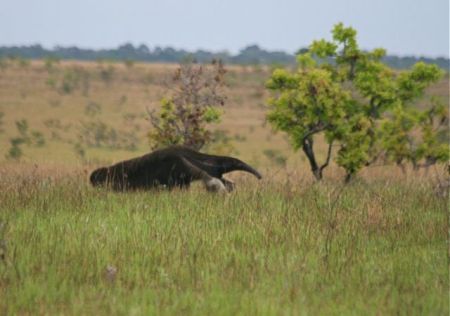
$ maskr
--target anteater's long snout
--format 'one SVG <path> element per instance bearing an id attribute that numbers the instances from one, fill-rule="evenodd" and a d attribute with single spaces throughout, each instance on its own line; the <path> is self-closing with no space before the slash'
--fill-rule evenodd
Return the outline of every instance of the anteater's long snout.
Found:
<path id="1" fill-rule="evenodd" d="M 242 162 L 243 166 L 242 164 L 242 170 L 245 171 L 246 171 L 252 174 L 259 179 L 263 178 L 262 177 L 262 175 L 255 169 L 247 164 Z"/>
<path id="2" fill-rule="evenodd" d="M 248 172 L 252 174 L 259 179 L 263 178 L 262 177 L 262 175 L 255 169 L 246 163 L 238 159 L 234 159 L 234 157 L 231 164 L 233 166 L 227 171 L 232 171 L 237 170 L 244 171 Z"/>

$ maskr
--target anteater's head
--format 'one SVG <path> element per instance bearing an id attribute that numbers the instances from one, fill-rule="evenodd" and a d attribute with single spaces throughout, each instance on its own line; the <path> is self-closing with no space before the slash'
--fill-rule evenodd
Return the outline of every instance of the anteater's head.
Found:
<path id="1" fill-rule="evenodd" d="M 93 186 L 98 186 L 103 185 L 106 183 L 108 174 L 108 169 L 104 167 L 103 167 L 93 171 L 90 176 L 90 181 Z"/>

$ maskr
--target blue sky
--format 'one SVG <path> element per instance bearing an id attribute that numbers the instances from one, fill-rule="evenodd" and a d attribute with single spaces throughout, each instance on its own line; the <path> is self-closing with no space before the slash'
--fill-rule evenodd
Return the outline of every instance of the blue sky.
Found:
<path id="1" fill-rule="evenodd" d="M 292 52 L 307 45 L 314 39 L 330 37 L 330 30 L 334 24 L 341 21 L 357 29 L 361 48 L 385 47 L 389 53 L 402 55 L 449 56 L 449 0 L 296 0 L 130 0 L 126 1 L 110 0 L 79 0 L 75 1 L 53 0 L 0 0 L 0 45 L 42 44 L 47 47 L 74 45 L 86 48 L 112 48 L 124 43 L 145 44 L 152 48 L 156 46 L 168 46 L 187 49 L 227 50 L 233 53 L 250 44 L 257 44 L 266 49 Z"/>

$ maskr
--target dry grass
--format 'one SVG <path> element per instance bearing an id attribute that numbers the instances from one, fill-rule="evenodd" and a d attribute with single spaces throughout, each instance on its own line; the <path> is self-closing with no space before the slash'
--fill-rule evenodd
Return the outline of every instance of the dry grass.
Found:
<path id="1" fill-rule="evenodd" d="M 25 68 L 10 62 L 6 69 L 0 70 L 0 112 L 4 113 L 4 133 L 0 133 L 0 161 L 4 161 L 10 146 L 9 141 L 18 134 L 14 122 L 23 119 L 27 120 L 31 129 L 43 132 L 48 144 L 42 148 L 24 147 L 24 160 L 34 162 L 56 162 L 71 165 L 80 163 L 79 158 L 74 154 L 73 143 L 80 128 L 80 122 L 92 120 L 92 115 L 85 113 L 88 103 L 100 104 L 101 112 L 93 119 L 103 121 L 121 131 L 131 124 L 124 119 L 124 115 L 131 114 L 136 116 L 132 124 L 136 125 L 135 133 L 140 142 L 136 152 L 122 150 L 88 149 L 87 158 L 91 160 L 114 161 L 147 152 L 146 134 L 150 124 L 145 120 L 147 108 L 151 109 L 159 105 L 159 101 L 165 91 L 163 83 L 177 66 L 175 65 L 137 63 L 131 68 L 119 63 L 113 64 L 104 63 L 69 61 L 62 62 L 49 71 L 43 61 L 34 61 Z M 270 161 L 262 154 L 266 148 L 276 150 L 288 158 L 287 165 L 293 169 L 306 168 L 302 155 L 293 153 L 286 139 L 280 134 L 274 135 L 268 126 L 264 126 L 265 106 L 268 95 L 264 88 L 264 83 L 269 74 L 269 69 L 247 67 L 229 66 L 227 95 L 229 96 L 224 112 L 223 121 L 217 128 L 227 131 L 232 139 L 232 143 L 240 157 L 259 166 L 270 165 Z M 88 91 L 84 93 L 82 79 L 79 87 L 68 93 L 63 93 L 58 89 L 66 72 L 76 72 L 87 75 Z M 444 80 L 430 89 L 434 93 L 443 97 L 448 102 L 448 75 Z M 52 129 L 43 124 L 50 119 L 58 119 L 62 127 L 58 132 L 62 140 L 54 140 L 51 135 Z M 112 78 L 108 81 L 103 80 L 101 72 L 113 67 Z M 56 88 L 48 85 L 49 80 L 55 82 Z M 320 141 L 318 146 L 323 147 Z"/>
<path id="2" fill-rule="evenodd" d="M 137 153 L 130 153 L 119 151 L 113 153 L 107 150 L 89 150 L 88 155 L 92 159 L 116 160 L 147 151 L 146 135 L 149 125 L 145 118 L 147 108 L 151 109 L 157 106 L 165 90 L 163 83 L 174 69 L 176 65 L 135 64 L 131 69 L 121 64 L 104 65 L 91 62 L 62 62 L 51 74 L 46 70 L 43 62 L 35 61 L 25 69 L 12 65 L 0 72 L 0 111 L 4 113 L 4 133 L 0 135 L 0 159 L 4 160 L 9 146 L 9 139 L 17 134 L 15 122 L 25 118 L 32 129 L 43 131 L 49 144 L 44 148 L 26 148 L 24 160 L 44 162 L 53 161 L 59 162 L 62 160 L 71 164 L 78 162 L 71 145 L 67 140 L 73 140 L 81 120 L 90 119 L 85 113 L 86 105 L 91 102 L 99 104 L 102 110 L 97 118 L 119 128 L 127 124 L 123 118 L 126 113 L 136 115 L 135 123 L 140 127 L 137 135 L 141 142 Z M 231 137 L 245 137 L 245 141 L 234 141 L 235 150 L 246 159 L 260 160 L 261 153 L 266 148 L 279 149 L 287 153 L 290 147 L 279 135 L 273 136 L 269 128 L 264 127 L 264 104 L 267 96 L 263 85 L 268 75 L 268 70 L 244 70 L 239 67 L 228 67 L 229 88 L 227 92 L 228 98 L 222 123 L 217 128 L 228 131 Z M 59 92 L 47 84 L 49 78 L 61 78 L 65 71 L 73 71 L 75 68 L 89 74 L 89 92 L 84 96 L 81 87 L 67 94 Z M 51 141 L 50 131 L 43 123 L 49 119 L 57 119 L 68 129 L 67 134 L 61 131 L 64 141 Z M 108 84 L 100 78 L 100 70 L 114 67 L 113 78 Z"/>

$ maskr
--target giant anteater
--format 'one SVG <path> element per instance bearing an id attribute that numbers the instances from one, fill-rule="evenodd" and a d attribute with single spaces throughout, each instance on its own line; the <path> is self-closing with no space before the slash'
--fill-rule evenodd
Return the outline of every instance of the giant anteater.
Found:
<path id="1" fill-rule="evenodd" d="M 143 156 L 117 163 L 109 167 L 104 167 L 94 170 L 90 176 L 90 181 L 93 186 L 105 185 L 119 191 L 138 189 L 146 189 L 161 186 L 165 186 L 169 188 L 178 187 L 188 187 L 192 181 L 198 180 L 202 180 L 209 191 L 231 191 L 234 183 L 224 178 L 222 174 L 237 170 L 245 171 L 254 174 L 259 180 L 261 177 L 260 173 L 250 166 L 239 159 L 223 156 L 210 155 L 198 152 L 183 146 L 172 146 L 164 149 L 157 150 Z"/>

